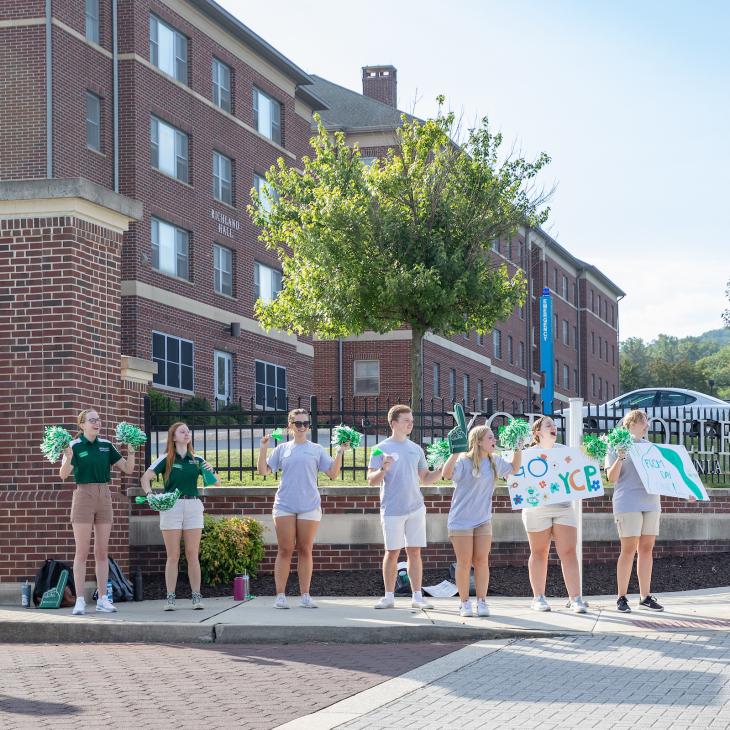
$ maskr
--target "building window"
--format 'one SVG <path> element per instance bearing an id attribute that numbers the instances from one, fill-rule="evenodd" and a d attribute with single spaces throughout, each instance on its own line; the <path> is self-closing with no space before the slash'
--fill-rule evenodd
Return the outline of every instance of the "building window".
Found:
<path id="1" fill-rule="evenodd" d="M 282 145 L 281 122 L 281 104 L 257 88 L 253 88 L 253 104 L 254 126 L 259 133 L 276 143 Z"/>
<path id="2" fill-rule="evenodd" d="M 611 345 L 611 361 L 613 366 L 615 366 L 615 345 Z"/>
<path id="3" fill-rule="evenodd" d="M 433 397 L 441 397 L 440 380 L 440 363 L 433 363 Z"/>
<path id="4" fill-rule="evenodd" d="M 469 374 L 463 374 L 463 399 L 465 404 L 469 402 L 470 382 L 470 378 Z"/>
<path id="5" fill-rule="evenodd" d="M 255 360 L 255 398 L 256 406 L 260 408 L 285 410 L 287 405 L 287 383 L 286 368 L 267 362 Z"/>
<path id="6" fill-rule="evenodd" d="M 214 103 L 222 109 L 230 113 L 232 112 L 231 99 L 231 71 L 230 67 L 217 59 L 213 57 L 212 64 L 212 99 Z"/>
<path id="7" fill-rule="evenodd" d="M 562 336 L 563 342 L 566 346 L 569 345 L 569 322 L 566 320 L 562 320 Z"/>
<path id="8" fill-rule="evenodd" d="M 230 353 L 214 351 L 215 394 L 215 401 L 229 402 L 232 397 L 232 356 Z"/>
<path id="9" fill-rule="evenodd" d="M 158 371 L 153 378 L 153 382 L 160 385 L 192 392 L 194 388 L 193 375 L 194 352 L 192 342 L 162 333 L 152 332 L 152 359 L 158 366 Z"/>
<path id="10" fill-rule="evenodd" d="M 156 218 L 151 218 L 152 267 L 165 273 L 185 279 L 189 279 L 189 233 L 183 229 L 174 226 Z"/>
<path id="11" fill-rule="evenodd" d="M 150 62 L 155 66 L 184 84 L 187 84 L 188 75 L 187 62 L 187 38 L 155 16 L 150 15 Z"/>
<path id="12" fill-rule="evenodd" d="M 536 347 L 536 328 L 533 324 L 531 327 L 531 343 L 533 347 Z"/>
<path id="13" fill-rule="evenodd" d="M 498 253 L 499 253 L 500 245 L 500 241 L 498 237 L 492 240 L 491 244 L 492 250 Z"/>
<path id="14" fill-rule="evenodd" d="M 567 278 L 564 274 L 562 277 L 562 295 L 563 297 L 567 302 L 568 298 L 568 280 Z"/>
<path id="15" fill-rule="evenodd" d="M 502 350 L 501 331 L 497 329 L 493 329 L 493 353 L 495 358 L 500 359 L 502 358 Z"/>
<path id="16" fill-rule="evenodd" d="M 86 95 L 86 130 L 87 146 L 96 151 L 101 152 L 101 98 L 87 90 Z"/>
<path id="17" fill-rule="evenodd" d="M 464 333 L 464 338 L 467 340 L 471 339 L 470 338 L 470 334 L 471 333 L 468 332 Z"/>
<path id="18" fill-rule="evenodd" d="M 519 318 L 522 320 L 524 320 L 525 316 L 525 306 L 523 305 L 519 307 Z"/>
<path id="19" fill-rule="evenodd" d="M 456 372 L 454 369 L 450 369 L 449 374 L 449 398 L 451 402 L 454 402 L 456 398 Z"/>
<path id="20" fill-rule="evenodd" d="M 523 341 L 520 341 L 519 346 L 519 364 L 520 368 L 525 369 L 525 346 Z"/>
<path id="21" fill-rule="evenodd" d="M 151 117 L 151 163 L 153 167 L 169 175 L 187 183 L 189 174 L 189 156 L 188 152 L 189 146 L 188 135 L 172 126 L 155 117 Z"/>
<path id="22" fill-rule="evenodd" d="M 367 168 L 371 167 L 378 158 L 374 156 L 361 156 L 360 160 L 362 165 Z"/>
<path id="23" fill-rule="evenodd" d="M 233 296 L 233 252 L 229 249 L 214 243 L 213 247 L 214 269 L 214 288 L 217 293 Z"/>
<path id="24" fill-rule="evenodd" d="M 231 159 L 218 152 L 213 151 L 213 192 L 214 198 L 229 205 L 233 205 L 233 195 L 232 174 L 233 164 Z"/>
<path id="25" fill-rule="evenodd" d="M 591 288 L 590 293 L 589 301 L 590 303 L 590 310 L 595 313 L 594 298 L 594 292 Z"/>
<path id="26" fill-rule="evenodd" d="M 269 182 L 261 175 L 254 173 L 254 187 L 258 195 L 260 201 L 261 207 L 266 213 L 270 212 L 274 204 L 278 198 L 278 195 Z"/>
<path id="27" fill-rule="evenodd" d="M 356 360 L 354 363 L 354 395 L 370 395 L 375 396 L 379 394 L 380 373 L 379 366 L 379 360 Z"/>
<path id="28" fill-rule="evenodd" d="M 86 0 L 85 5 L 85 35 L 86 39 L 99 45 L 100 39 L 99 0 Z"/>
<path id="29" fill-rule="evenodd" d="M 484 406 L 483 385 L 483 380 L 479 379 L 476 385 L 476 406 L 477 410 L 481 410 Z"/>
<path id="30" fill-rule="evenodd" d="M 478 333 L 477 336 L 477 343 L 479 346 L 483 346 L 484 344 L 484 335 L 480 333 Z"/>
<path id="31" fill-rule="evenodd" d="M 615 312 L 614 305 L 613 302 L 610 306 L 610 313 L 611 319 L 610 321 L 611 325 L 615 325 Z"/>
<path id="32" fill-rule="evenodd" d="M 555 386 L 559 385 L 559 377 L 560 371 L 559 366 L 559 362 L 556 358 L 554 365 L 554 375 L 553 377 Z"/>
<path id="33" fill-rule="evenodd" d="M 598 382 L 598 394 L 599 400 L 603 398 L 602 392 L 603 394 L 603 382 L 601 377 L 599 377 Z"/>
<path id="34" fill-rule="evenodd" d="M 592 394 L 594 398 L 596 395 L 596 378 L 595 374 L 591 374 L 592 390 Z"/>
<path id="35" fill-rule="evenodd" d="M 507 343 L 507 359 L 509 364 L 513 364 L 514 360 L 513 347 L 513 339 L 511 335 L 508 335 L 506 345 Z"/>
<path id="36" fill-rule="evenodd" d="M 593 331 L 591 332 L 592 350 L 592 354 L 594 354 L 595 356 L 596 350 L 596 341 L 595 332 Z"/>
<path id="37" fill-rule="evenodd" d="M 553 339 L 557 337 L 559 332 L 558 327 L 558 318 L 557 314 L 553 314 L 553 324 L 552 335 Z"/>
<path id="38" fill-rule="evenodd" d="M 570 387 L 569 367 L 566 363 L 563 366 L 563 385 L 566 390 Z"/>
<path id="39" fill-rule="evenodd" d="M 575 350 L 579 349 L 578 348 L 577 326 L 573 326 L 573 345 Z"/>
<path id="40" fill-rule="evenodd" d="M 512 250 L 513 252 L 512 243 L 512 239 L 511 235 L 508 239 L 507 244 L 507 257 L 510 261 L 512 258 Z"/>
<path id="41" fill-rule="evenodd" d="M 577 392 L 578 390 L 578 373 L 577 369 L 573 369 L 573 386 L 575 391 Z"/>
<path id="42" fill-rule="evenodd" d="M 261 300 L 265 303 L 269 303 L 277 297 L 282 288 L 282 273 L 277 270 L 254 261 L 254 272 L 255 298 Z"/>
<path id="43" fill-rule="evenodd" d="M 558 292 L 558 275 L 559 275 L 557 266 L 556 268 L 555 266 L 553 273 L 553 291 L 556 295 Z"/>

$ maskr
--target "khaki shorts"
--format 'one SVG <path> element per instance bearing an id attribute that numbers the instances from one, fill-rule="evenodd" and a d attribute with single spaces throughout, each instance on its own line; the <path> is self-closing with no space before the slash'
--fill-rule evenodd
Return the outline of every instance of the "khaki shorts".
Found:
<path id="1" fill-rule="evenodd" d="M 112 500 L 108 483 L 100 484 L 78 484 L 72 496 L 71 519 L 71 524 L 111 524 L 113 520 L 113 513 Z"/>
<path id="2" fill-rule="evenodd" d="M 170 510 L 160 511 L 160 530 L 177 530 L 200 529 L 204 528 L 204 505 L 200 499 L 178 499 Z"/>
<path id="3" fill-rule="evenodd" d="M 450 530 L 448 532 L 448 537 L 461 537 L 492 536 L 492 526 L 491 522 L 485 522 L 473 528 Z"/>
<path id="4" fill-rule="evenodd" d="M 621 538 L 632 537 L 638 537 L 644 535 L 651 535 L 655 536 L 659 534 L 660 518 L 660 512 L 656 511 L 650 511 L 646 512 L 630 512 L 615 514 L 614 519 L 616 523 L 619 537 Z"/>
<path id="5" fill-rule="evenodd" d="M 321 521 L 323 515 L 321 507 L 308 512 L 296 513 L 289 512 L 278 508 L 273 509 L 272 514 L 273 518 L 295 517 L 299 520 Z"/>
<path id="6" fill-rule="evenodd" d="M 562 525 L 577 528 L 577 518 L 571 503 L 564 506 L 556 505 L 547 505 L 522 510 L 522 520 L 527 532 L 540 532 L 551 528 L 555 525 Z"/>

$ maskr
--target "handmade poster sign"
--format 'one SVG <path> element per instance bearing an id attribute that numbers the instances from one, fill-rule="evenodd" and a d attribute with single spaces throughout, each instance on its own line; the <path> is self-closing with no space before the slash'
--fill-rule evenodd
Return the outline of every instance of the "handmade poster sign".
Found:
<path id="1" fill-rule="evenodd" d="M 603 495 L 604 491 L 598 462 L 585 454 L 582 449 L 572 448 L 562 448 L 542 449 L 537 446 L 522 451 L 522 466 L 517 473 L 506 478 L 511 504 L 513 510 L 527 509 L 545 505 L 568 502 Z"/>
<path id="2" fill-rule="evenodd" d="M 650 493 L 686 499 L 692 496 L 701 501 L 709 501 L 709 496 L 687 451 L 684 446 L 653 443 L 634 443 L 628 453 L 646 490 Z"/>

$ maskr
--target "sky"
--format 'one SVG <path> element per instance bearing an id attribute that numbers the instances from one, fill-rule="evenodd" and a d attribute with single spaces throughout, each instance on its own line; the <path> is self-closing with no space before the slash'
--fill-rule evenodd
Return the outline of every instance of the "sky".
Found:
<path id="1" fill-rule="evenodd" d="M 546 230 L 574 255 L 597 266 L 627 294 L 620 304 L 620 340 L 637 336 L 650 341 L 661 333 L 683 337 L 722 327 L 721 312 L 730 305 L 724 294 L 730 275 L 730 228 L 724 222 L 730 189 L 730 3 L 720 0 L 601 0 L 451 0 L 449 4 L 427 0 L 344 2 L 340 0 L 278 0 L 272 4 L 218 0 L 227 10 L 306 71 L 361 92 L 361 66 L 392 63 L 398 70 L 398 107 L 424 118 L 436 114 L 436 96 L 442 94 L 468 127 L 483 116 L 529 159 L 544 151 L 553 158 L 541 181 L 546 188 L 556 185 Z"/>

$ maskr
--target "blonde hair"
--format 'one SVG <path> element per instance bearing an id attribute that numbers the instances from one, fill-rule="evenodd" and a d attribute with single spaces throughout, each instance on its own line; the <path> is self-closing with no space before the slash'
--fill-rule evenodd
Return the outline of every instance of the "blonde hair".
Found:
<path id="1" fill-rule="evenodd" d="M 532 441 L 529 445 L 531 446 L 535 446 L 540 444 L 539 437 L 539 433 L 544 423 L 547 419 L 552 417 L 546 415 L 542 415 L 533 422 L 531 429 Z"/>
<path id="2" fill-rule="evenodd" d="M 85 422 L 88 414 L 95 411 L 97 409 L 91 408 L 85 409 L 78 413 L 77 418 L 77 425 L 80 430 L 76 434 L 75 438 L 79 438 L 83 432 L 83 425 Z"/>
<path id="3" fill-rule="evenodd" d="M 468 451 L 460 458 L 465 458 L 470 460 L 472 464 L 472 473 L 474 477 L 478 477 L 480 473 L 482 459 L 486 456 L 488 459 L 495 478 L 496 476 L 496 466 L 492 455 L 482 452 L 480 444 L 481 439 L 491 430 L 487 425 L 474 427 L 469 433 L 468 438 Z"/>
<path id="4" fill-rule="evenodd" d="M 411 413 L 412 409 L 406 405 L 399 404 L 391 407 L 388 412 L 388 424 L 390 425 L 393 421 L 398 419 L 402 414 L 407 413 Z"/>
<path id="5" fill-rule="evenodd" d="M 643 411 L 639 409 L 633 409 L 623 417 L 622 421 L 623 427 L 629 428 L 635 423 L 642 420 L 648 422 L 648 418 L 647 414 Z"/>

